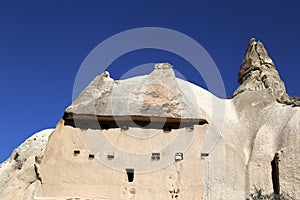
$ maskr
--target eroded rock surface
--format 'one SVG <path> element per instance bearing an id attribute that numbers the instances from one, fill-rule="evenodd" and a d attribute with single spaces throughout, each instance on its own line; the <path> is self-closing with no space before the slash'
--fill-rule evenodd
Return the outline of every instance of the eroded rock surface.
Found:
<path id="1" fill-rule="evenodd" d="M 93 114 L 105 116 L 105 115 L 122 116 L 134 115 L 168 117 L 193 118 L 199 118 L 203 117 L 203 113 L 194 100 L 194 95 L 191 89 L 185 89 L 190 87 L 188 83 L 180 80 L 176 78 L 172 66 L 168 63 L 161 63 L 156 65 L 154 71 L 148 75 L 122 80 L 114 80 L 109 77 L 109 73 L 105 72 L 95 77 L 95 78 L 82 92 L 76 100 L 67 108 L 66 112 L 78 114 Z"/>
<path id="2" fill-rule="evenodd" d="M 151 74 L 118 81 L 110 78 L 108 71 L 98 75 L 65 112 L 81 115 L 124 116 L 159 116 L 174 119 L 183 119 L 198 118 L 205 119 L 208 123 L 166 131 L 162 129 L 141 127 L 113 128 L 105 130 L 78 127 L 66 124 L 63 118 L 58 124 L 54 132 L 49 136 L 51 129 L 34 135 L 14 151 L 10 159 L 0 166 L 0 199 L 6 200 L 23 199 L 33 199 L 37 200 L 48 199 L 54 200 L 79 199 L 180 199 L 239 200 L 249 198 L 259 187 L 265 195 L 280 191 L 287 199 L 300 200 L 300 177 L 299 173 L 300 153 L 299 142 L 300 116 L 299 99 L 289 97 L 272 60 L 261 42 L 251 39 L 238 78 L 241 85 L 236 91 L 232 99 L 219 99 L 204 89 L 186 81 L 176 78 L 170 64 L 166 63 L 157 64 Z M 126 169 L 142 169 L 156 166 L 155 170 L 134 174 L 134 180 L 130 181 Z M 170 164 L 163 167 L 156 167 L 170 159 Z M 181 144 L 190 144 L 184 149 Z M 167 147 L 173 143 L 173 148 Z"/>
<path id="3" fill-rule="evenodd" d="M 253 37 L 249 43 L 246 51 L 244 59 L 242 63 L 240 71 L 238 75 L 238 82 L 241 84 L 235 92 L 234 95 L 236 95 L 244 91 L 255 91 L 267 89 L 274 98 L 280 102 L 289 102 L 289 96 L 287 95 L 285 86 L 278 73 L 272 60 L 269 56 L 267 51 L 261 41 L 256 42 L 256 41 Z"/>
<path id="4" fill-rule="evenodd" d="M 38 170 L 40 162 L 43 156 L 48 139 L 49 135 L 55 130 L 53 129 L 47 129 L 33 135 L 17 148 L 13 152 L 10 158 L 6 161 L 0 165 L 0 199 L 7 200 L 17 200 L 15 199 L 23 200 L 21 199 L 31 200 L 37 190 L 41 184 L 41 179 L 40 179 Z"/>

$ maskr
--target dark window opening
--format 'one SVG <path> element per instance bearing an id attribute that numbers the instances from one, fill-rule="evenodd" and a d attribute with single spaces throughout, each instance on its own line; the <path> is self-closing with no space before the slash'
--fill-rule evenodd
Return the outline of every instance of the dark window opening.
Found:
<path id="1" fill-rule="evenodd" d="M 201 157 L 205 157 L 209 156 L 209 153 L 201 153 Z"/>
<path id="2" fill-rule="evenodd" d="M 95 155 L 93 154 L 89 154 L 89 157 L 87 157 L 91 160 L 95 158 Z"/>
<path id="3" fill-rule="evenodd" d="M 146 116 L 140 115 L 142 116 L 127 115 L 129 116 L 118 116 L 118 117 L 110 115 L 99 115 L 77 114 L 65 112 L 63 117 L 65 124 L 70 126 L 85 129 L 91 128 L 92 129 L 99 129 L 100 124 L 101 129 L 122 128 L 122 126 L 133 127 L 137 127 L 141 128 L 142 127 L 154 129 L 161 129 L 163 126 L 165 131 L 171 131 L 171 129 L 178 129 L 191 126 L 207 124 L 208 122 L 204 119 L 187 119 L 168 117 Z M 123 127 L 125 129 L 127 127 Z M 76 120 L 76 125 L 75 123 Z"/>
<path id="4" fill-rule="evenodd" d="M 279 157 L 278 153 L 276 153 L 273 160 L 271 161 L 272 173 L 272 180 L 274 193 L 279 195 L 280 193 L 279 176 Z"/>
<path id="5" fill-rule="evenodd" d="M 134 178 L 134 169 L 130 168 L 127 168 L 126 170 L 128 181 L 129 182 L 133 182 Z"/>
<path id="6" fill-rule="evenodd" d="M 114 154 L 108 154 L 107 157 L 107 159 L 111 160 L 114 159 Z"/>
<path id="7" fill-rule="evenodd" d="M 80 154 L 80 150 L 74 150 L 73 152 L 74 156 L 76 156 Z"/>
<path id="8" fill-rule="evenodd" d="M 154 160 L 160 160 L 160 153 L 152 153 L 151 159 Z"/>

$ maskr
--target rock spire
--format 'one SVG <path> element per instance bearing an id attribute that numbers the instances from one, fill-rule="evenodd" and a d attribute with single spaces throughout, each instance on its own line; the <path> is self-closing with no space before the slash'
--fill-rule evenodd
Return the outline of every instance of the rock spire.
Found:
<path id="1" fill-rule="evenodd" d="M 238 81 L 240 85 L 234 93 L 234 96 L 240 93 L 245 91 L 249 91 L 268 90 L 273 97 L 279 102 L 286 103 L 290 102 L 290 98 L 286 92 L 286 89 L 284 83 L 281 79 L 277 70 L 276 69 L 274 64 L 263 44 L 263 43 L 252 38 L 249 43 L 238 75 Z"/>

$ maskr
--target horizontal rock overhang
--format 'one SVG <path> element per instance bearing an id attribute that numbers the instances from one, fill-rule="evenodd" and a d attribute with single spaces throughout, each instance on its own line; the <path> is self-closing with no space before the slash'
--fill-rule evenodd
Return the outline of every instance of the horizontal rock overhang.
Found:
<path id="1" fill-rule="evenodd" d="M 76 114 L 68 112 L 65 112 L 63 118 L 65 125 L 68 125 L 74 127 L 86 129 L 90 128 L 91 129 L 102 129 L 119 128 L 126 129 L 130 127 L 136 127 L 152 129 L 160 129 L 167 130 L 183 128 L 188 127 L 193 127 L 194 125 L 198 125 L 209 124 L 205 119 L 179 118 L 164 117 L 154 116 L 132 116 L 134 115 L 126 116 L 114 116 L 102 115 L 80 114 Z"/>

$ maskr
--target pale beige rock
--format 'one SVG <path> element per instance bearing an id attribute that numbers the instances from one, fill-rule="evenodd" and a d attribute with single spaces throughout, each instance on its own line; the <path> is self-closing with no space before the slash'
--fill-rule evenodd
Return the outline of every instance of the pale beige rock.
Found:
<path id="1" fill-rule="evenodd" d="M 111 79 L 108 72 L 98 75 L 91 83 L 67 109 L 67 113 L 124 116 L 130 115 L 147 116 L 159 116 L 184 119 L 199 118 L 207 120 L 207 124 L 185 127 L 165 132 L 161 129 L 133 127 L 127 129 L 113 128 L 108 130 L 77 128 L 66 125 L 64 120 L 60 121 L 48 140 L 45 152 L 39 150 L 44 144 L 36 144 L 31 140 L 18 148 L 10 160 L 0 166 L 0 198 L 4 200 L 9 199 L 34 199 L 38 200 L 79 199 L 178 199 L 239 200 L 248 198 L 255 191 L 255 187 L 261 188 L 265 194 L 273 193 L 272 162 L 276 153 L 279 157 L 279 175 L 280 191 L 289 199 L 300 199 L 300 150 L 299 146 L 300 108 L 294 107 L 297 100 L 292 102 L 286 93 L 284 85 L 262 43 L 250 40 L 239 76 L 240 86 L 235 93 L 234 98 L 223 100 L 218 98 L 201 88 L 186 81 L 176 78 L 170 64 L 164 63 L 156 65 L 154 71 L 149 75 L 118 81 Z M 135 168 L 134 182 L 128 182 L 125 168 Z M 153 161 L 150 156 L 155 152 L 160 152 L 160 159 Z M 183 152 L 183 160 L 175 161 L 177 153 Z M 186 143 L 190 148 L 184 149 Z"/>
<path id="2" fill-rule="evenodd" d="M 53 129 L 47 129 L 42 131 L 35 134 L 29 138 L 21 145 L 15 149 L 11 157 L 6 161 L 0 165 L 0 199 L 6 200 L 27 199 L 31 199 L 35 191 L 38 187 L 40 181 L 38 180 L 36 167 L 37 165 L 35 157 L 37 156 L 41 156 L 44 154 L 45 146 L 48 140 L 49 135 L 55 130 Z"/>
<path id="3" fill-rule="evenodd" d="M 152 165 L 156 165 L 163 161 L 168 157 L 174 158 L 174 152 L 161 152 L 161 158 L 158 162 L 150 160 L 151 152 L 159 152 L 160 148 L 169 142 L 170 137 L 176 137 L 177 134 L 185 134 L 192 135 L 185 128 L 170 132 L 168 136 L 164 137 L 165 133 L 161 131 L 149 139 L 156 142 L 150 142 L 141 146 L 143 139 L 133 138 L 127 136 L 133 130 L 129 129 L 127 134 L 118 129 L 112 129 L 107 131 L 91 130 L 84 131 L 60 124 L 60 125 L 53 134 L 47 146 L 47 150 L 41 165 L 41 171 L 43 183 L 40 192 L 37 197 L 66 197 L 64 198 L 78 197 L 86 199 L 170 199 L 174 192 L 179 191 L 177 195 L 183 199 L 201 199 L 204 195 L 202 188 L 204 187 L 204 178 L 203 169 L 205 160 L 200 158 L 199 149 L 204 141 L 204 133 L 207 126 L 197 127 L 193 131 L 197 133 L 193 144 L 185 154 L 183 161 L 175 162 L 168 166 L 162 169 L 147 173 L 137 173 L 134 178 L 134 182 L 128 183 L 124 167 L 121 171 L 110 168 L 95 159 L 89 161 L 88 156 L 91 153 L 96 153 L 96 147 L 88 149 L 82 142 L 81 136 L 85 140 L 95 134 L 102 134 L 112 137 L 114 134 L 118 139 L 117 144 L 123 149 L 129 152 L 135 152 L 138 147 L 150 156 L 143 164 Z M 122 160 L 126 161 L 129 158 L 120 156 L 122 152 L 114 152 L 115 158 L 111 162 Z M 80 154 L 76 156 L 73 154 L 74 149 L 80 150 Z M 105 149 L 105 144 L 99 143 L 99 146 Z M 134 167 L 134 163 L 130 163 L 130 167 Z M 102 155 L 106 156 L 105 151 Z M 192 191 L 198 191 L 196 194 Z M 188 179 L 183 177 L 189 177 Z"/>
<path id="4" fill-rule="evenodd" d="M 95 78 L 79 96 L 66 111 L 70 113 L 81 114 L 111 115 L 116 116 L 123 116 L 134 115 L 168 117 L 193 118 L 205 118 L 204 114 L 197 104 L 194 100 L 195 96 L 189 83 L 176 78 L 173 70 L 170 64 L 166 63 L 156 64 L 153 72 L 146 76 L 141 76 L 129 79 L 116 81 L 110 78 L 107 72 L 105 72 L 95 77 Z M 187 90 L 182 90 L 187 88 Z"/>

